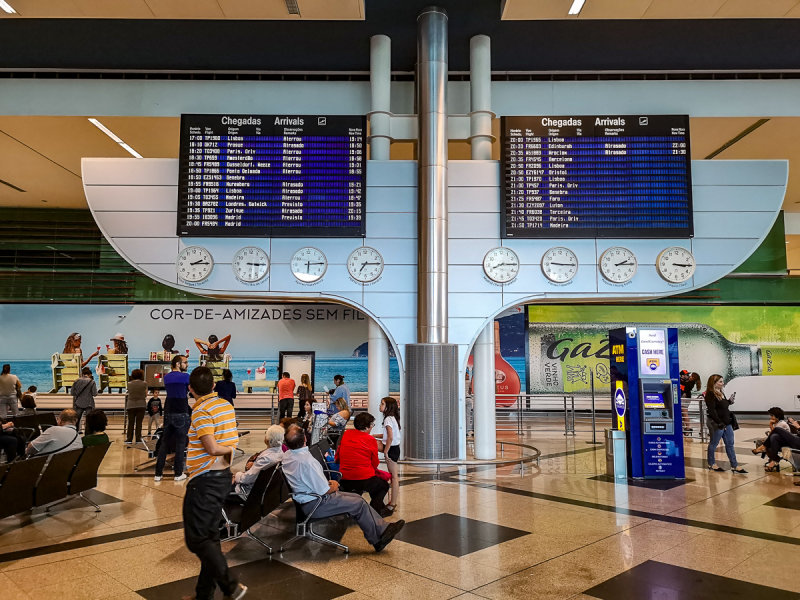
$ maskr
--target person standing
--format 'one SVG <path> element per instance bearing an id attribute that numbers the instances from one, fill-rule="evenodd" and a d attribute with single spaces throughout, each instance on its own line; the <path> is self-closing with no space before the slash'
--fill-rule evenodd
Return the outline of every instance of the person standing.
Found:
<path id="1" fill-rule="evenodd" d="M 190 373 L 189 390 L 195 400 L 191 414 L 191 423 L 188 434 L 187 466 L 189 477 L 183 504 L 183 516 L 185 540 L 189 550 L 198 556 L 202 564 L 195 590 L 196 600 L 212 600 L 218 585 L 226 599 L 238 600 L 246 594 L 248 588 L 230 576 L 227 563 L 221 549 L 219 528 L 222 506 L 232 487 L 232 476 L 230 467 L 238 441 L 238 434 L 233 406 L 213 392 L 215 378 L 208 367 L 197 367 Z"/>
<path id="2" fill-rule="evenodd" d="M 214 389 L 218 396 L 228 401 L 233 405 L 236 394 L 236 385 L 232 380 L 232 372 L 228 369 L 223 369 L 222 374 L 223 379 L 217 382 Z"/>
<path id="3" fill-rule="evenodd" d="M 146 407 L 146 411 L 148 415 L 148 436 L 151 435 L 154 422 L 156 430 L 161 427 L 161 421 L 163 414 L 163 408 L 158 389 L 154 389 Z"/>
<path id="4" fill-rule="evenodd" d="M 399 491 L 399 469 L 400 445 L 400 412 L 398 403 L 395 398 L 387 396 L 381 400 L 380 409 L 383 416 L 382 434 L 378 449 L 384 453 L 388 470 L 391 475 L 391 488 L 390 501 L 387 505 L 388 509 L 392 511 L 396 510 Z"/>
<path id="5" fill-rule="evenodd" d="M 301 382 L 297 389 L 299 408 L 297 417 L 301 422 L 305 420 L 306 412 L 306 403 L 307 401 L 313 404 L 314 395 L 309 376 L 307 373 L 301 374 Z"/>
<path id="6" fill-rule="evenodd" d="M 92 371 L 89 367 L 83 367 L 81 371 L 81 377 L 74 382 L 71 388 L 71 394 L 73 398 L 73 407 L 77 416 L 76 429 L 79 434 L 81 430 L 80 425 L 83 414 L 95 408 L 95 398 L 98 392 L 93 376 Z"/>
<path id="7" fill-rule="evenodd" d="M 158 482 L 162 480 L 164 466 L 169 448 L 173 443 L 175 448 L 174 463 L 174 480 L 179 482 L 187 478 L 183 472 L 184 466 L 184 456 L 187 444 L 187 435 L 190 425 L 190 416 L 191 412 L 188 402 L 188 389 L 190 378 L 188 372 L 188 356 L 178 355 L 171 360 L 171 372 L 167 373 L 163 378 L 166 395 L 164 410 L 164 429 L 160 444 L 155 470 L 154 480 Z"/>
<path id="8" fill-rule="evenodd" d="M 347 404 L 348 408 L 351 408 L 350 391 L 344 381 L 344 377 L 340 374 L 336 374 L 333 378 L 334 385 L 336 386 L 334 390 L 330 391 L 331 396 L 329 405 L 334 406 L 336 402 L 339 398 L 344 398 Z"/>
<path id="9" fill-rule="evenodd" d="M 695 372 L 689 373 L 689 370 L 681 370 L 680 375 L 681 409 L 682 415 L 682 423 L 684 436 L 690 437 L 693 432 L 691 425 L 689 414 L 689 406 L 691 402 L 692 392 L 696 387 L 699 392 L 702 386 L 700 375 Z"/>
<path id="10" fill-rule="evenodd" d="M 294 400 L 294 392 L 296 387 L 296 383 L 290 376 L 290 372 L 283 372 L 282 377 L 277 384 L 279 400 L 279 420 L 292 416 Z"/>
<path id="11" fill-rule="evenodd" d="M 144 380 L 144 372 L 140 369 L 136 369 L 132 371 L 128 384 L 125 405 L 127 421 L 126 443 L 133 443 L 135 430 L 135 442 L 138 443 L 142 441 L 142 426 L 147 404 L 147 396 L 148 388 L 147 384 Z"/>
<path id="12" fill-rule="evenodd" d="M 721 472 L 725 470 L 715 464 L 715 450 L 721 439 L 724 443 L 727 455 L 734 473 L 746 474 L 748 472 L 738 465 L 734 447 L 734 431 L 732 426 L 733 416 L 729 408 L 735 397 L 735 392 L 729 400 L 724 393 L 724 378 L 718 374 L 714 374 L 709 377 L 705 394 L 710 439 L 707 451 L 708 467 L 711 471 Z"/>
<path id="13" fill-rule="evenodd" d="M 6 419 L 9 415 L 13 417 L 17 415 L 18 411 L 18 401 L 21 396 L 21 383 L 15 374 L 11 374 L 11 364 L 3 364 L 0 376 L 0 419 Z"/>

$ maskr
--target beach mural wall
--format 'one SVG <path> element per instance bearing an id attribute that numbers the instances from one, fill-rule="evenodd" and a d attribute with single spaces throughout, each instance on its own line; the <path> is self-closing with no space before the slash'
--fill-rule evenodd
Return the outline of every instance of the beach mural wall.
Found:
<path id="1" fill-rule="evenodd" d="M 711 374 L 720 374 L 725 378 L 727 394 L 737 391 L 736 405 L 740 411 L 765 411 L 772 406 L 779 406 L 787 410 L 800 410 L 800 309 L 792 306 L 729 306 L 595 305 L 527 305 L 527 392 L 533 394 L 586 394 L 590 392 L 590 378 L 594 377 L 597 394 L 609 394 L 608 330 L 617 327 L 656 324 L 677 328 L 679 332 L 679 352 L 681 368 L 698 373 L 704 383 Z"/>
<path id="2" fill-rule="evenodd" d="M 127 348 L 129 369 L 137 368 L 140 360 L 148 360 L 151 352 L 162 351 L 166 336 L 174 338 L 174 349 L 182 354 L 189 350 L 190 366 L 198 365 L 199 355 L 194 339 L 207 340 L 211 334 L 221 338 L 231 336 L 226 352 L 232 356 L 230 367 L 236 382 L 255 378 L 250 372 L 266 363 L 267 379 L 275 379 L 280 351 L 312 351 L 316 353 L 314 381 L 317 388 L 330 384 L 334 374 L 343 373 L 351 391 L 367 391 L 367 358 L 368 316 L 352 308 L 333 304 L 173 304 L 107 305 L 76 305 L 0 304 L 0 320 L 3 330 L 4 343 L 0 353 L 0 363 L 9 363 L 25 388 L 35 384 L 42 393 L 52 388 L 51 354 L 63 352 L 68 342 L 74 346 L 76 339 L 72 334 L 79 333 L 80 350 L 85 360 L 98 350 L 102 354 L 118 345 L 121 336 Z M 390 392 L 399 392 L 399 372 L 393 355 L 390 359 Z M 95 358 L 87 366 L 94 366 Z"/>

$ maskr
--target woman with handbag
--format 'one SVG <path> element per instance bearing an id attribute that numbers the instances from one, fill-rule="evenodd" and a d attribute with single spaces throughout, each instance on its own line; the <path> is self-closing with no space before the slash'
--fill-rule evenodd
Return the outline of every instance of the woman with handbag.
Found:
<path id="1" fill-rule="evenodd" d="M 95 407 L 95 397 L 97 394 L 97 388 L 90 368 L 84 367 L 81 372 L 81 377 L 74 382 L 71 388 L 71 394 L 73 398 L 73 408 L 77 415 L 76 429 L 79 434 L 82 415 Z"/>
<path id="2" fill-rule="evenodd" d="M 747 474 L 746 470 L 739 466 L 734 449 L 734 428 L 738 428 L 735 415 L 729 408 L 735 398 L 735 392 L 729 400 L 724 393 L 724 381 L 721 375 L 715 373 L 709 377 L 705 394 L 710 439 L 707 451 L 708 467 L 711 471 L 721 472 L 725 470 L 715 464 L 715 450 L 721 439 L 724 443 L 727 455 L 734 473 Z"/>

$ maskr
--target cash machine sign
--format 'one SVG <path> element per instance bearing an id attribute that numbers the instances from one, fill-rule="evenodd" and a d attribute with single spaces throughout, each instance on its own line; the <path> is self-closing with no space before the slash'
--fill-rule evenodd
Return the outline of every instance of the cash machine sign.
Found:
<path id="1" fill-rule="evenodd" d="M 653 371 L 657 371 L 659 367 L 660 361 L 658 358 L 648 358 L 647 361 L 647 366 L 649 370 Z"/>
<path id="2" fill-rule="evenodd" d="M 626 398 L 623 389 L 620 388 L 616 390 L 614 400 L 615 409 L 617 414 L 620 418 L 624 417 L 626 409 Z"/>

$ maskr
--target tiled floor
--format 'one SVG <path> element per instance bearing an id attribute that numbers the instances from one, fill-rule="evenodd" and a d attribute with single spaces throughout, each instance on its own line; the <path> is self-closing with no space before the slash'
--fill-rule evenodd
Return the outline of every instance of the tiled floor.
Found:
<path id="1" fill-rule="evenodd" d="M 623 485 L 604 478 L 604 447 L 587 445 L 588 434 L 565 440 L 560 432 L 530 431 L 524 438 L 544 452 L 541 463 L 520 473 L 515 467 L 463 469 L 435 478 L 430 471 L 404 469 L 397 516 L 409 522 L 404 532 L 381 553 L 377 555 L 355 526 L 333 523 L 324 531 L 350 545 L 350 555 L 305 540 L 270 558 L 262 547 L 248 539 L 223 544 L 229 563 L 252 590 L 247 598 L 437 599 L 441 598 L 624 599 L 694 600 L 701 598 L 800 598 L 800 580 L 793 565 L 800 565 L 800 497 L 790 472 L 764 474 L 761 459 L 740 451 L 739 459 L 751 474 L 711 473 L 704 468 L 705 445 L 687 440 L 687 480 L 678 485 Z M 200 563 L 185 547 L 181 523 L 182 482 L 153 482 L 151 473 L 137 474 L 132 467 L 143 460 L 143 453 L 115 443 L 105 460 L 95 497 L 103 512 L 79 501 L 67 502 L 48 515 L 39 510 L 0 521 L 0 588 L 3 600 L 36 598 L 83 599 L 177 598 L 191 592 Z M 254 530 L 274 547 L 292 535 L 293 509 L 282 507 Z M 246 454 L 258 449 L 264 427 L 244 439 Z M 741 447 L 764 428 L 744 428 L 736 433 Z M 122 441 L 118 431 L 111 433 L 116 442 Z"/>

